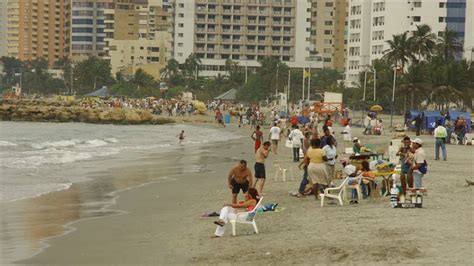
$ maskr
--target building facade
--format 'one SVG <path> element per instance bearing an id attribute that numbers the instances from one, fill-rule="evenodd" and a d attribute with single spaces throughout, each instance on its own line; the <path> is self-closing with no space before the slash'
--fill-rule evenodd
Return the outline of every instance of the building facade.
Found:
<path id="1" fill-rule="evenodd" d="M 466 18 L 465 29 L 464 52 L 464 57 L 466 60 L 473 61 L 474 51 L 474 1 L 467 1 L 466 4 Z"/>
<path id="2" fill-rule="evenodd" d="M 7 35 L 7 27 L 8 23 L 7 18 L 7 6 L 8 2 L 6 1 L 0 1 L 0 57 L 6 56 L 8 55 L 8 51 L 7 46 L 8 48 Z"/>
<path id="3" fill-rule="evenodd" d="M 67 14 L 66 18 L 67 36 L 66 40 L 67 44 L 66 53 L 73 62 L 79 62 L 84 60 L 91 56 L 103 57 L 105 53 L 104 49 L 105 45 L 105 25 L 104 21 L 105 19 L 104 10 L 113 6 L 115 0 L 67 0 Z"/>
<path id="4" fill-rule="evenodd" d="M 358 82 L 358 74 L 368 68 L 372 65 L 373 60 L 382 58 L 385 51 L 389 49 L 387 41 L 392 39 L 392 36 L 406 32 L 411 36 L 416 30 L 416 25 L 428 24 L 437 36 L 441 36 L 447 28 L 457 32 L 460 41 L 464 41 L 466 15 L 471 16 L 473 15 L 466 12 L 466 0 L 418 0 L 406 1 L 398 0 L 394 1 L 374 0 L 350 0 L 349 3 L 347 59 L 346 70 L 346 85 L 350 85 Z"/>
<path id="5" fill-rule="evenodd" d="M 7 0 L 7 52 L 9 56 L 13 56 L 23 61 L 29 61 L 44 57 L 51 66 L 57 60 L 64 57 L 65 43 L 65 0 Z"/>
<path id="6" fill-rule="evenodd" d="M 314 68 L 322 67 L 322 62 L 309 62 L 310 32 L 310 14 L 311 2 L 307 0 L 174 0 L 174 57 L 181 65 L 191 53 L 196 54 L 201 60 L 202 75 L 209 76 L 224 72 L 225 61 L 229 59 L 238 62 L 241 66 L 259 67 L 258 60 L 267 57 L 272 57 L 281 61 L 292 67 L 308 67 L 311 63 Z"/>
<path id="7" fill-rule="evenodd" d="M 311 48 L 314 53 L 322 58 L 324 68 L 331 68 L 336 69 L 342 72 L 345 68 L 346 46 L 347 35 L 346 32 L 346 24 L 348 0 L 312 0 L 311 11 Z"/>
<path id="8" fill-rule="evenodd" d="M 166 66 L 167 59 L 172 57 L 171 41 L 172 37 L 170 32 L 171 24 L 171 14 L 163 10 L 160 2 L 156 1 L 149 1 L 123 0 L 123 1 L 115 3 L 115 7 L 105 10 L 106 18 L 105 22 L 106 44 L 106 59 L 110 60 L 112 72 L 114 75 L 119 72 L 128 76 L 133 75 L 137 70 L 141 68 L 156 79 L 160 79 L 160 70 Z"/>

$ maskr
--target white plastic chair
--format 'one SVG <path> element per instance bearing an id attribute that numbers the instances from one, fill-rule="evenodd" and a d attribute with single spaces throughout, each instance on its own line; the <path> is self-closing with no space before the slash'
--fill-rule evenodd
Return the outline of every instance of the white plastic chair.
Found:
<path id="1" fill-rule="evenodd" d="M 347 184 L 349 179 L 349 177 L 346 177 L 343 181 L 338 187 L 332 188 L 326 188 L 323 193 L 320 194 L 321 200 L 321 207 L 325 206 L 324 205 L 324 200 L 327 196 L 327 198 L 331 198 L 338 199 L 340 205 L 342 206 L 343 204 L 342 195 L 344 192 L 344 188 Z M 338 192 L 337 194 L 330 194 L 331 191 Z"/>
<path id="2" fill-rule="evenodd" d="M 357 183 L 352 185 L 349 184 L 349 182 L 344 186 L 343 191 L 343 199 L 346 200 L 347 198 L 347 189 L 356 189 L 359 201 L 362 200 L 362 192 L 361 187 L 360 185 L 362 181 L 362 177 L 360 176 L 355 177 L 353 178 L 357 178 Z"/>
<path id="3" fill-rule="evenodd" d="M 464 140 L 464 144 L 467 145 L 474 145 L 474 134 L 470 133 L 466 133 L 468 134 L 465 134 Z"/>
<path id="4" fill-rule="evenodd" d="M 281 173 L 282 181 L 286 182 L 286 174 L 289 169 L 291 175 L 291 179 L 294 180 L 293 173 L 293 169 L 291 165 L 287 166 L 289 167 L 285 167 L 281 164 L 284 162 L 278 160 L 274 160 L 273 162 L 273 166 L 276 168 L 275 173 L 274 180 L 277 181 L 279 173 L 280 175 Z"/>
<path id="5" fill-rule="evenodd" d="M 232 235 L 235 236 L 236 234 L 236 223 L 248 224 L 252 224 L 255 233 L 258 234 L 258 230 L 257 225 L 255 221 L 255 218 L 258 212 L 258 208 L 260 207 L 263 200 L 263 196 L 262 198 L 261 196 L 257 204 L 252 211 L 237 213 L 234 220 L 230 220 L 230 222 L 232 226 Z M 252 218 L 250 221 L 248 218 L 249 214 L 250 216 L 251 214 Z"/>

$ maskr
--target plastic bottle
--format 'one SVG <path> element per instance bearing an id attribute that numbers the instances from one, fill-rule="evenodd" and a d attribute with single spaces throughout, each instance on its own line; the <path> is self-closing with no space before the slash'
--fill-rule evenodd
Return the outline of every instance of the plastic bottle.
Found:
<path id="1" fill-rule="evenodd" d="M 390 197 L 391 207 L 393 208 L 397 207 L 398 203 L 398 195 L 399 191 L 397 185 L 396 187 L 395 181 L 393 185 L 393 186 L 390 191 L 391 195 Z"/>

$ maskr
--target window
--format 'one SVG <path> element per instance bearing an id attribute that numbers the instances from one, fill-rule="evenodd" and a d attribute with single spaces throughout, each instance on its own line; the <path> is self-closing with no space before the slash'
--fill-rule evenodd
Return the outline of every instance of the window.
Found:
<path id="1" fill-rule="evenodd" d="M 183 13 L 179 13 L 179 17 L 182 18 L 184 17 L 184 14 Z M 165 18 L 166 18 L 166 17 L 165 16 Z"/>
<path id="2" fill-rule="evenodd" d="M 183 43 L 178 43 L 178 47 L 183 47 Z"/>
<path id="3" fill-rule="evenodd" d="M 179 23 L 178 26 L 178 27 L 183 28 L 184 26 L 184 24 L 183 23 Z"/>
<path id="4" fill-rule="evenodd" d="M 85 41 L 92 42 L 92 36 L 72 36 L 72 41 Z"/>
<path id="5" fill-rule="evenodd" d="M 420 22 L 421 21 L 421 17 L 419 16 L 413 16 L 413 22 Z"/>
<path id="6" fill-rule="evenodd" d="M 185 35 L 182 33 L 178 33 L 178 37 L 183 37 Z"/>
<path id="7" fill-rule="evenodd" d="M 324 34 L 327 35 L 331 35 L 332 34 L 332 30 L 324 30 Z"/>
<path id="8" fill-rule="evenodd" d="M 325 25 L 328 26 L 332 26 L 333 25 L 333 21 L 325 21 Z"/>
<path id="9" fill-rule="evenodd" d="M 414 2 L 413 4 L 415 8 L 419 8 L 422 7 L 422 2 Z"/>
<path id="10" fill-rule="evenodd" d="M 439 8 L 445 8 L 446 7 L 446 3 L 439 3 Z"/>
<path id="11" fill-rule="evenodd" d="M 180 3 L 179 6 L 180 8 L 184 8 L 184 3 Z"/>
<path id="12" fill-rule="evenodd" d="M 181 57 L 183 56 L 183 53 L 178 53 L 178 56 Z"/>
<path id="13" fill-rule="evenodd" d="M 88 24 L 92 25 L 93 24 L 93 20 L 91 19 L 73 19 L 72 22 L 72 24 Z"/>
<path id="14" fill-rule="evenodd" d="M 72 32 L 75 33 L 92 33 L 93 28 L 72 28 Z"/>
<path id="15" fill-rule="evenodd" d="M 325 5 L 327 7 L 333 7 L 333 3 L 331 2 L 326 2 Z"/>
<path id="16" fill-rule="evenodd" d="M 438 21 L 439 19 L 439 22 L 446 22 L 446 18 L 444 17 L 439 17 Z"/>

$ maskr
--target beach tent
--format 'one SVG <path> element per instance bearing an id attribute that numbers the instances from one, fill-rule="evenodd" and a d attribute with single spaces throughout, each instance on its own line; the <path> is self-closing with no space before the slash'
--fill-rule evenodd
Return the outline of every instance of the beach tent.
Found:
<path id="1" fill-rule="evenodd" d="M 214 100 L 231 101 L 235 101 L 236 99 L 237 90 L 235 89 L 231 89 L 214 98 Z"/>
<path id="2" fill-rule="evenodd" d="M 423 114 L 422 113 L 421 111 L 412 110 L 408 112 L 408 116 L 405 119 L 405 124 L 410 128 L 415 128 L 415 126 L 412 122 L 419 114 Z"/>
<path id="3" fill-rule="evenodd" d="M 85 95 L 83 96 L 90 97 L 109 97 L 108 88 L 104 86 L 102 88 L 92 92 Z"/>
<path id="4" fill-rule="evenodd" d="M 423 127 L 428 130 L 434 130 L 436 127 L 436 122 L 441 120 L 441 122 L 443 121 L 443 117 L 439 111 L 424 111 L 423 114 L 424 119 L 423 122 Z"/>
<path id="5" fill-rule="evenodd" d="M 472 121 L 469 113 L 465 112 L 453 111 L 449 111 L 448 114 L 450 118 L 450 121 L 454 122 L 457 118 L 458 117 L 462 115 L 466 121 L 468 126 L 467 131 L 470 132 L 471 132 L 472 126 Z"/>
<path id="6" fill-rule="evenodd" d="M 304 124 L 302 125 L 309 123 L 310 121 L 311 120 L 307 117 L 303 116 L 298 116 L 298 123 L 300 124 Z"/>

